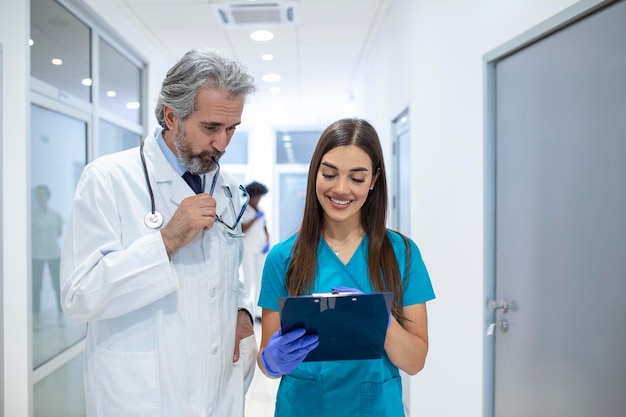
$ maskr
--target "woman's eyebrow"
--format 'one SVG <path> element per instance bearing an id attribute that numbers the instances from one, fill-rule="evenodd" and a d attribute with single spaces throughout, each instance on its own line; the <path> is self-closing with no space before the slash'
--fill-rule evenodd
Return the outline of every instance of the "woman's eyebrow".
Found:
<path id="1" fill-rule="evenodd" d="M 368 168 L 364 167 L 358 167 L 350 169 L 350 172 L 368 172 L 369 170 Z M 334 165 L 328 162 L 321 162 L 321 165 L 323 165 L 329 168 L 336 170 L 338 170 L 338 168 Z"/>

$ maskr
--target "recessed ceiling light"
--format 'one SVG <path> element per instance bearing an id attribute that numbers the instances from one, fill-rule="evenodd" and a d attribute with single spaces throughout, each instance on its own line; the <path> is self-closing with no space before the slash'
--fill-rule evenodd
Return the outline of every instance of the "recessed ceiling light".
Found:
<path id="1" fill-rule="evenodd" d="M 81 84 L 84 86 L 91 86 L 92 84 L 92 79 L 88 78 L 85 78 L 81 80 Z"/>
<path id="2" fill-rule="evenodd" d="M 268 53 L 261 55 L 261 59 L 264 61 L 270 61 L 274 59 L 274 58 L 273 54 Z"/>
<path id="3" fill-rule="evenodd" d="M 112 98 L 117 96 L 116 91 L 110 90 L 106 92 L 106 96 Z"/>
<path id="4" fill-rule="evenodd" d="M 135 101 L 134 102 L 130 102 L 126 104 L 126 107 L 129 109 L 139 109 L 140 105 L 140 103 Z"/>
<path id="5" fill-rule="evenodd" d="M 272 32 L 265 30 L 257 30 L 259 31 L 255 31 L 250 34 L 251 39 L 257 41 L 268 41 L 272 39 L 273 39 L 274 35 Z"/>
<path id="6" fill-rule="evenodd" d="M 262 76 L 262 80 L 269 83 L 279 82 L 281 80 L 281 76 L 277 74 L 267 74 Z"/>
<path id="7" fill-rule="evenodd" d="M 63 64 L 63 60 L 61 59 L 55 58 L 51 60 L 51 63 L 54 65 L 59 66 Z"/>
<path id="8" fill-rule="evenodd" d="M 34 44 L 34 40 L 33 39 L 29 39 L 28 41 L 28 45 L 31 46 L 35 45 Z"/>

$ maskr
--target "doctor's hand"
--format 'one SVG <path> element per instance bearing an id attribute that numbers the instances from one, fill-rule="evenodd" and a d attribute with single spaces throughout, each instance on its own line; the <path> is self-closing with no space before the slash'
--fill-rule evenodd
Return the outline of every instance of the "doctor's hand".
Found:
<path id="1" fill-rule="evenodd" d="M 304 360 L 308 353 L 319 345 L 319 339 L 317 335 L 305 335 L 306 329 L 300 328 L 291 331 L 283 335 L 281 329 L 275 332 L 271 337 L 266 347 L 261 354 L 260 359 L 266 371 L 269 376 L 276 377 L 290 373 Z"/>
<path id="2" fill-rule="evenodd" d="M 160 231 L 169 257 L 181 248 L 191 242 L 201 230 L 209 230 L 215 224 L 216 208 L 216 200 L 210 195 L 206 193 L 201 193 L 194 196 L 188 197 L 183 200 L 171 219 L 167 225 Z"/>
<path id="3" fill-rule="evenodd" d="M 254 335 L 254 330 L 253 326 L 252 317 L 248 311 L 243 309 L 239 309 L 238 313 L 235 342 L 235 347 L 233 359 L 233 362 L 235 362 L 239 359 L 240 355 L 240 341 L 245 338 Z"/>

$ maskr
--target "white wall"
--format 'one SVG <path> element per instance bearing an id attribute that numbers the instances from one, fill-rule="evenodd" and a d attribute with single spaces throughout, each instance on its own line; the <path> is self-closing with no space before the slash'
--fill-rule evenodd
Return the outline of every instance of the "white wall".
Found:
<path id="1" fill-rule="evenodd" d="M 483 414 L 483 85 L 483 55 L 575 3 L 571 0 L 395 0 L 375 45 L 364 67 L 368 68 L 355 95 L 362 116 L 372 120 L 383 136 L 392 120 L 406 104 L 410 107 L 412 146 L 412 236 L 421 248 L 434 284 L 437 299 L 428 305 L 429 315 L 430 352 L 425 369 L 411 380 L 411 416 L 446 417 L 450 416 L 477 417 Z"/>
<path id="2" fill-rule="evenodd" d="M 3 357 L 4 381 L 0 381 L 0 387 L 3 391 L 4 416 L 24 415 L 24 404 L 29 404 L 29 390 L 31 386 L 31 353 L 27 346 L 31 327 L 28 321 L 28 313 L 30 309 L 30 287 L 27 280 L 30 260 L 28 236 L 29 224 L 28 214 L 29 192 L 29 180 L 28 144 L 29 130 L 28 115 L 30 106 L 29 99 L 30 64 L 27 43 L 29 31 L 29 0 L 14 0 L 0 2 L 0 41 L 3 45 L 3 58 L 2 125 L 2 182 L 0 190 L 2 197 L 3 252 L 1 265 L 4 284 L 3 298 L 0 302 L 3 311 L 4 353 Z"/>

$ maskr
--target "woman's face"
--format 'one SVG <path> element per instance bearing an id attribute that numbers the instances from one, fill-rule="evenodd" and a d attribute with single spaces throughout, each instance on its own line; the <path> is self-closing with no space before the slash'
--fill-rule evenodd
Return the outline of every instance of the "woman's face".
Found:
<path id="1" fill-rule="evenodd" d="M 374 185 L 378 175 L 373 172 L 372 162 L 367 153 L 357 146 L 350 145 L 336 147 L 328 152 L 323 156 L 317 173 L 316 184 L 316 195 L 323 209 L 326 221 L 343 222 L 352 220 L 358 222 L 360 221 L 360 211 L 368 196 L 370 190 Z"/>

